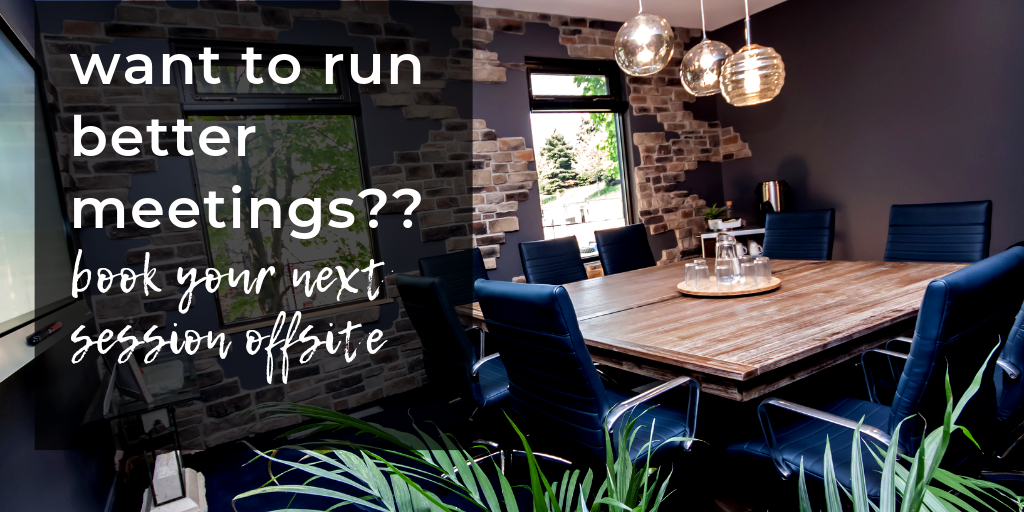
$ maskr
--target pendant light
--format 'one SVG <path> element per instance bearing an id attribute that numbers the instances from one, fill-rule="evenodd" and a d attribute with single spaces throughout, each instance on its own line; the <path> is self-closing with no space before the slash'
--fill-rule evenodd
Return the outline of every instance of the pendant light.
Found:
<path id="1" fill-rule="evenodd" d="M 746 15 L 746 45 L 726 60 L 723 65 L 721 76 L 721 91 L 727 102 L 734 106 L 746 106 L 759 104 L 769 101 L 779 94 L 784 84 L 785 70 L 781 56 L 772 48 L 751 44 L 749 8 L 746 0 L 744 0 Z"/>
<path id="2" fill-rule="evenodd" d="M 673 55 L 675 39 L 673 30 L 666 19 L 656 15 L 643 13 L 641 0 L 639 14 L 624 24 L 619 30 L 615 38 L 614 51 L 617 64 L 626 73 L 633 76 L 646 76 L 655 74 L 665 68 Z"/>
<path id="3" fill-rule="evenodd" d="M 680 78 L 685 89 L 695 96 L 708 96 L 721 92 L 720 78 L 722 65 L 727 58 L 733 54 L 732 50 L 725 44 L 707 39 L 703 0 L 700 3 L 701 8 L 703 37 L 702 41 L 690 49 L 683 57 L 680 70 Z"/>

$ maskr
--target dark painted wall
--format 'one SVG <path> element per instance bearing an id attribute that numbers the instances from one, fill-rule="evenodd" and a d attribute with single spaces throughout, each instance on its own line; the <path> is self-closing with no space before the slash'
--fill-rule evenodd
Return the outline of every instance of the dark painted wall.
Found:
<path id="1" fill-rule="evenodd" d="M 4 510 L 19 511 L 36 510 L 40 511 L 97 512 L 104 510 L 114 479 L 114 447 L 108 423 L 100 422 L 80 426 L 95 391 L 99 386 L 99 377 L 95 366 L 86 361 L 76 365 L 70 364 L 71 354 L 78 348 L 68 340 L 55 345 L 0 383 L 0 471 L 0 498 Z"/>
<path id="2" fill-rule="evenodd" d="M 754 157 L 723 164 L 725 194 L 741 208 L 752 209 L 756 182 L 783 178 L 793 186 L 797 209 L 837 208 L 836 259 L 881 260 L 884 250 L 890 204 L 990 199 L 994 201 L 992 252 L 997 252 L 1024 238 L 1024 202 L 1020 198 L 1024 177 L 1021 171 L 1021 135 L 1024 131 L 1024 97 L 1020 93 L 1024 56 L 1024 3 L 1014 1 L 920 0 L 896 2 L 877 0 L 839 1 L 790 0 L 754 15 L 752 23 L 753 42 L 775 48 L 784 59 L 788 78 L 780 96 L 766 104 L 736 109 L 719 99 L 718 112 L 724 126 L 733 126 L 749 144 Z M 742 44 L 742 24 L 736 23 L 710 34 L 736 50 Z"/>
<path id="3" fill-rule="evenodd" d="M 531 127 L 526 72 L 508 68 L 506 83 L 475 83 L 473 93 L 473 113 L 476 118 L 486 120 L 489 128 L 496 130 L 498 137 L 524 137 L 528 147 L 538 151 L 541 141 L 533 141 Z M 525 57 L 569 58 L 567 48 L 558 42 L 559 30 L 545 24 L 527 23 L 525 35 L 497 33 L 488 49 L 498 54 L 498 60 L 507 63 L 522 63 Z M 490 271 L 490 279 L 507 280 L 523 274 L 517 243 L 543 239 L 539 193 L 536 186 L 530 192 L 530 199 L 518 205 L 520 231 L 506 233 L 506 242 L 502 247 L 496 270 Z M 711 202 L 723 202 L 720 163 L 702 162 L 697 170 L 687 172 L 685 189 Z M 624 121 L 629 132 L 663 131 L 663 127 L 653 115 L 635 116 L 630 109 Z M 662 256 L 660 251 L 676 247 L 676 240 L 672 231 L 648 237 L 656 260 Z M 710 121 L 715 119 L 716 104 L 712 101 L 702 100 L 693 104 L 696 118 Z M 639 150 L 632 142 L 631 133 L 624 134 L 627 150 L 631 151 L 633 163 L 640 160 Z M 620 74 L 623 90 L 628 91 L 624 74 Z M 617 31 L 617 27 L 609 25 L 608 29 Z"/>

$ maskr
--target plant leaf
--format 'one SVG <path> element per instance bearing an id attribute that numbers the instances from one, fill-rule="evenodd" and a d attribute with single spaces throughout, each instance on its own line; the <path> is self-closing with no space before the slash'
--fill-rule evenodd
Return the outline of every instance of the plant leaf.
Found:
<path id="1" fill-rule="evenodd" d="M 826 436 L 826 441 L 824 465 L 824 479 L 826 502 L 826 507 L 828 512 L 842 512 L 842 507 L 838 490 L 838 483 L 835 475 L 834 466 L 829 439 Z"/>

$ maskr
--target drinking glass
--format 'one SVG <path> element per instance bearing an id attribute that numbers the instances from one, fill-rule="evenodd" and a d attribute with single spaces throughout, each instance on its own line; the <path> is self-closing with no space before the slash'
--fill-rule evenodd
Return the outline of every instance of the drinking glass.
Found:
<path id="1" fill-rule="evenodd" d="M 757 274 L 757 267 L 753 261 L 741 263 L 741 272 L 740 277 L 741 287 L 744 289 L 752 289 L 756 288 L 760 285 Z"/>
<path id="2" fill-rule="evenodd" d="M 715 270 L 716 284 L 716 290 L 720 292 L 733 290 L 736 277 L 734 266 L 731 261 L 716 260 Z"/>
<path id="3" fill-rule="evenodd" d="M 768 257 L 761 256 L 754 259 L 757 273 L 757 278 L 759 285 L 767 285 L 771 280 L 770 262 Z"/>
<path id="4" fill-rule="evenodd" d="M 684 267 L 684 287 L 691 289 L 695 289 L 696 267 L 696 263 L 686 263 Z"/>
<path id="5" fill-rule="evenodd" d="M 699 260 L 701 263 L 695 263 L 694 272 L 694 288 L 699 291 L 710 290 L 710 281 L 709 268 L 704 260 Z"/>

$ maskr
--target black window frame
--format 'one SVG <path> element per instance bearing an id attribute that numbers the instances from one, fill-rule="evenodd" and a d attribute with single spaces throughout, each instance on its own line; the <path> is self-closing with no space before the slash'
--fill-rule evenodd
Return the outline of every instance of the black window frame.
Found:
<path id="1" fill-rule="evenodd" d="M 628 110 L 628 102 L 623 100 L 619 67 L 612 61 L 526 57 L 527 79 L 531 113 L 536 112 L 613 112 L 621 115 Z M 532 79 L 533 74 L 556 75 L 576 75 L 605 76 L 609 94 L 597 96 L 535 96 L 533 92 Z"/>
<path id="2" fill-rule="evenodd" d="M 636 223 L 638 217 L 634 193 L 632 155 L 631 148 L 627 146 L 626 140 L 632 140 L 627 115 L 629 107 L 623 92 L 622 73 L 614 61 L 584 59 L 569 59 L 525 57 L 530 108 L 530 113 L 594 113 L 605 112 L 615 114 L 621 183 L 623 202 L 623 215 L 626 225 Z M 534 96 L 532 82 L 533 74 L 552 75 L 575 75 L 604 76 L 608 90 L 608 94 L 597 96 Z M 600 260 L 598 255 L 583 258 L 585 263 Z"/>
<path id="3" fill-rule="evenodd" d="M 349 75 L 341 70 L 343 62 L 338 62 L 333 70 L 335 86 L 340 90 L 337 94 L 221 94 L 199 93 L 197 83 L 200 77 L 193 71 L 193 85 L 185 84 L 183 78 L 184 65 L 179 62 L 173 67 L 184 120 L 193 115 L 219 116 L 308 114 L 313 115 L 347 115 L 353 117 L 361 173 L 364 187 L 372 187 L 372 176 L 369 169 L 362 115 L 361 100 L 358 88 Z M 188 55 L 196 63 L 204 47 L 210 46 L 213 53 L 222 55 L 229 52 L 241 53 L 248 47 L 253 47 L 255 52 L 262 55 L 261 62 L 268 62 L 275 54 L 286 53 L 296 57 L 301 64 L 314 63 L 322 65 L 326 54 L 353 53 L 352 48 L 308 45 L 294 45 L 275 43 L 212 42 L 207 40 L 171 39 L 170 44 L 172 53 Z M 228 332 L 238 332 L 255 324 L 264 324 L 273 319 L 276 314 L 226 323 L 218 294 L 214 294 L 219 326 Z M 358 299 L 293 310 L 317 317 L 316 313 L 362 304 L 370 304 L 388 298 L 379 296 L 373 301 L 362 294 Z M 383 261 L 377 229 L 368 229 L 371 256 L 374 261 Z M 209 265 L 213 267 L 213 252 L 211 248 L 205 209 L 200 209 L 203 220 L 203 240 Z M 202 197 L 194 153 L 189 159 L 196 197 Z M 193 149 L 192 137 L 186 137 L 186 147 Z M 226 59 L 217 63 L 234 63 Z"/>

